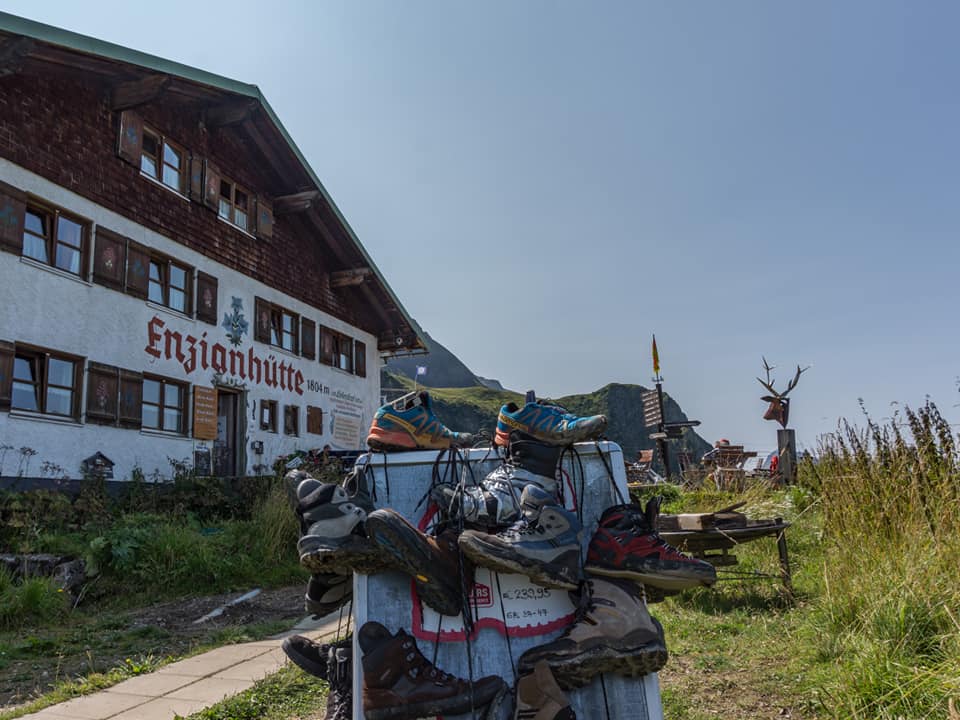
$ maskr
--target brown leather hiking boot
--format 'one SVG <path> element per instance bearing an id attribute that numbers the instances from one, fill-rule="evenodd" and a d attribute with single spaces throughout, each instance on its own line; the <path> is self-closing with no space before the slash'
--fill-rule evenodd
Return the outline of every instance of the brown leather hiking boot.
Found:
<path id="1" fill-rule="evenodd" d="M 666 664 L 667 654 L 662 627 L 649 614 L 644 604 L 640 587 L 631 581 L 595 577 L 588 579 L 591 595 L 578 612 L 575 622 L 557 640 L 528 650 L 519 658 L 518 667 L 521 673 L 530 673 L 540 660 L 548 663 L 561 687 L 569 689 L 583 686 L 599 673 L 612 672 L 634 677 L 657 671 Z"/>
<path id="2" fill-rule="evenodd" d="M 420 653 L 413 637 L 401 630 L 394 635 L 380 623 L 370 621 L 359 630 L 358 641 L 363 654 L 363 710 L 367 720 L 407 720 L 438 715 L 458 715 L 485 706 L 507 687 L 505 682 L 498 676 L 488 676 L 471 683 L 439 670 Z"/>
<path id="3" fill-rule="evenodd" d="M 519 678 L 517 685 L 514 720 L 576 720 L 576 716 L 563 692 L 557 684 L 546 661 L 541 660 L 534 665 L 533 673 Z"/>
<path id="4" fill-rule="evenodd" d="M 461 573 L 461 556 L 455 531 L 448 530 L 435 537 L 423 533 L 393 509 L 380 509 L 371 513 L 366 520 L 366 533 L 385 559 L 389 568 L 398 570 L 411 576 L 415 581 L 418 595 L 421 600 L 441 614 L 454 616 L 460 614 L 463 607 L 464 594 L 473 582 L 473 566 L 465 560 Z M 462 578 L 466 587 L 461 583 Z"/>

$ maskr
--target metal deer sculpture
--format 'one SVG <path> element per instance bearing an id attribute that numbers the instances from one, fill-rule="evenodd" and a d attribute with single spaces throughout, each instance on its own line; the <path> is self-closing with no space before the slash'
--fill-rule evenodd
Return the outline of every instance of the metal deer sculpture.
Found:
<path id="1" fill-rule="evenodd" d="M 779 422 L 782 427 L 786 429 L 789 413 L 789 404 L 788 393 L 795 388 L 803 371 L 798 364 L 796 374 L 783 392 L 779 392 L 774 389 L 770 373 L 773 368 L 763 359 L 767 380 L 757 379 L 771 395 L 762 396 L 761 400 L 770 403 L 763 417 L 766 420 L 773 420 Z"/>

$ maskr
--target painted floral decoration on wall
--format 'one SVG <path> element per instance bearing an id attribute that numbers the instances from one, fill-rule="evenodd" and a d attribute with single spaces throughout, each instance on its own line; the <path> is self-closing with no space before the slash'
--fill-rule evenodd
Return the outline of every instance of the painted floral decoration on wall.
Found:
<path id="1" fill-rule="evenodd" d="M 232 297 L 231 307 L 232 313 L 225 313 L 223 321 L 221 325 L 227 332 L 227 337 L 233 345 L 238 346 L 242 343 L 242 339 L 243 335 L 247 334 L 249 329 L 249 324 L 243 313 L 243 308 L 242 299 L 237 297 Z"/>

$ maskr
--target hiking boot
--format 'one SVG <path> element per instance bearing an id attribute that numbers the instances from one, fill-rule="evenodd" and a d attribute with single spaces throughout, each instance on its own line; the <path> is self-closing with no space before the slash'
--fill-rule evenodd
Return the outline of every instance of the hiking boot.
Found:
<path id="1" fill-rule="evenodd" d="M 576 720 L 576 716 L 562 690 L 557 684 L 547 663 L 543 659 L 534 665 L 533 672 L 520 678 L 517 683 L 514 720 Z"/>
<path id="2" fill-rule="evenodd" d="M 378 572 L 384 568 L 378 549 L 366 537 L 362 526 L 367 514 L 373 510 L 373 504 L 361 481 L 355 479 L 352 495 L 341 485 L 321 482 L 309 477 L 297 486 L 297 512 L 301 521 L 302 535 L 297 545 L 301 564 L 316 575 L 367 573 Z"/>
<path id="3" fill-rule="evenodd" d="M 327 666 L 327 681 L 329 685 L 326 710 L 324 720 L 352 720 L 353 703 L 352 696 L 353 683 L 352 668 L 352 638 L 348 637 L 328 645 Z"/>
<path id="4" fill-rule="evenodd" d="M 409 720 L 441 714 L 445 716 L 464 714 L 487 705 L 506 688 L 505 682 L 498 676 L 487 676 L 472 683 L 455 677 L 438 669 L 421 654 L 413 637 L 401 630 L 394 634 L 381 624 L 371 621 L 360 628 L 358 638 L 363 654 L 363 709 L 366 720 Z"/>
<path id="5" fill-rule="evenodd" d="M 581 564 L 581 545 L 582 527 L 575 514 L 558 505 L 554 497 L 532 483 L 526 487 L 521 496 L 521 517 L 514 525 L 494 535 L 474 530 L 464 531 L 459 539 L 460 548 L 475 564 L 500 572 L 525 574 L 536 584 L 550 588 L 576 589 L 582 577 Z"/>
<path id="6" fill-rule="evenodd" d="M 289 659 L 307 673 L 326 681 L 328 677 L 328 652 L 331 646 L 327 644 L 320 644 L 301 635 L 294 635 L 285 638 L 282 644 L 282 649 Z"/>
<path id="7" fill-rule="evenodd" d="M 313 616 L 322 617 L 342 607 L 352 599 L 352 575 L 326 574 L 315 574 L 309 579 L 305 595 L 305 610 Z"/>
<path id="8" fill-rule="evenodd" d="M 409 393 L 394 401 L 378 409 L 372 422 L 367 439 L 368 446 L 375 450 L 445 449 L 452 446 L 465 447 L 472 445 L 475 437 L 471 434 L 455 432 L 446 428 L 433 413 L 431 398 L 425 390 L 419 393 Z"/>
<path id="9" fill-rule="evenodd" d="M 640 588 L 632 581 L 592 578 L 588 582 L 589 596 L 584 597 L 574 623 L 556 640 L 530 649 L 521 655 L 518 661 L 518 668 L 521 673 L 531 672 L 540 661 L 546 661 L 560 686 L 567 689 L 581 687 L 598 674 L 609 672 L 634 677 L 657 671 L 665 665 L 668 656 L 662 628 L 658 622 L 650 616 L 644 604 Z"/>
<path id="10" fill-rule="evenodd" d="M 547 444 L 562 446 L 598 437 L 607 428 L 607 418 L 603 415 L 579 417 L 569 413 L 560 406 L 541 402 L 527 402 L 522 408 L 513 403 L 502 406 L 499 413 L 494 443 L 503 446 L 509 445 L 511 431 L 517 430 Z"/>
<path id="11" fill-rule="evenodd" d="M 713 585 L 716 581 L 716 570 L 711 564 L 685 555 L 665 542 L 655 530 L 661 497 L 650 499 L 642 512 L 638 506 L 631 504 L 611 507 L 603 513 L 589 547 L 586 568 L 590 574 L 631 579 L 653 587 L 669 591 L 677 591 L 702 585 Z"/>
<path id="12" fill-rule="evenodd" d="M 535 484 L 552 495 L 556 495 L 556 470 L 561 448 L 542 443 L 517 432 L 512 432 L 508 455 L 504 462 L 490 473 L 477 485 L 461 486 L 453 484 L 437 484 L 431 491 L 431 497 L 449 517 L 462 517 L 465 523 L 472 526 L 486 528 L 500 527 L 512 524 L 520 517 L 520 497 L 526 485 Z"/>
<path id="13" fill-rule="evenodd" d="M 366 522 L 366 530 L 369 538 L 381 551 L 389 567 L 400 571 L 414 578 L 419 598 L 442 615 L 459 615 L 463 607 L 464 588 L 461 583 L 461 565 L 456 533 L 450 529 L 435 537 L 422 533 L 397 512 L 391 509 L 380 509 L 370 514 Z M 463 567 L 463 577 L 468 585 L 473 581 L 473 566 L 468 564 Z"/>

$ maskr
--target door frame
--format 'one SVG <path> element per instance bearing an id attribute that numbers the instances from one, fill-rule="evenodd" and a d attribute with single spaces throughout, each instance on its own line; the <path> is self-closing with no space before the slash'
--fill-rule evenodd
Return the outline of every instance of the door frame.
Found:
<path id="1" fill-rule="evenodd" d="M 246 405 L 247 391 L 239 388 L 216 384 L 218 406 L 217 410 L 219 416 L 219 404 L 221 395 L 232 395 L 236 397 L 234 443 L 234 477 L 241 477 L 246 475 L 246 466 L 247 462 L 246 451 L 246 440 L 247 420 Z"/>

